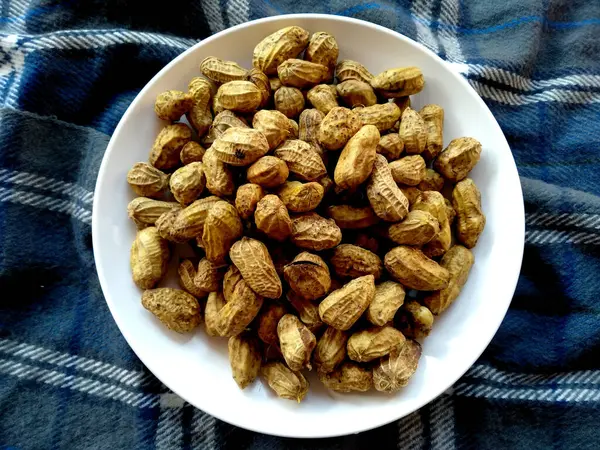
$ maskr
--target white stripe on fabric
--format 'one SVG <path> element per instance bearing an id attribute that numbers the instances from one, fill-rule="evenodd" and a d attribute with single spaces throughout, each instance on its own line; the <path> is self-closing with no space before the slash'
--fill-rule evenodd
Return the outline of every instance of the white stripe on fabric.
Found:
<path id="1" fill-rule="evenodd" d="M 0 187 L 0 202 L 8 202 L 25 205 L 61 213 L 67 214 L 81 221 L 86 224 L 91 224 L 91 211 L 80 206 L 73 202 L 18 190 L 4 188 Z"/>
<path id="2" fill-rule="evenodd" d="M 73 368 L 76 370 L 99 376 L 133 387 L 139 387 L 144 383 L 151 379 L 152 375 L 139 371 L 133 371 L 125 369 L 106 363 L 88 358 L 68 354 L 29 344 L 6 339 L 0 339 L 0 352 L 9 355 L 28 359 L 36 363 L 45 363 L 61 367 Z"/>
<path id="3" fill-rule="evenodd" d="M 411 7 L 411 14 L 415 20 L 413 20 L 417 33 L 417 41 L 425 46 L 435 53 L 439 53 L 439 48 L 431 28 L 425 24 L 431 22 L 432 12 L 433 0 L 413 0 Z"/>
<path id="4" fill-rule="evenodd" d="M 579 91 L 559 89 L 551 89 L 535 94 L 517 94 L 486 85 L 474 80 L 468 80 L 472 87 L 483 97 L 502 103 L 515 106 L 524 105 L 542 102 L 553 102 L 579 104 L 587 104 L 600 102 L 600 93 L 584 91 Z"/>
<path id="5" fill-rule="evenodd" d="M 191 441 L 191 447 L 195 449 L 210 450 L 216 450 L 216 439 L 215 435 L 216 419 L 198 409 L 194 409 L 190 433 Z"/>
<path id="6" fill-rule="evenodd" d="M 78 185 L 71 183 L 55 179 L 42 176 L 27 172 L 15 171 L 0 168 L 0 183 L 8 183 L 33 187 L 42 190 L 46 190 L 54 193 L 63 194 L 89 205 L 93 204 L 93 192 L 89 191 Z"/>
<path id="7" fill-rule="evenodd" d="M 511 400 L 519 400 L 549 402 L 595 402 L 600 400 L 600 390 L 596 388 L 529 388 L 525 389 L 515 388 L 496 387 L 485 385 L 475 385 L 460 381 L 455 386 L 455 392 L 457 396 L 480 398 Z"/>
<path id="8" fill-rule="evenodd" d="M 455 423 L 454 408 L 454 404 L 451 389 L 436 399 L 430 406 L 430 417 L 431 449 L 437 449 L 442 450 L 455 448 L 455 432 L 454 427 Z"/>
<path id="9" fill-rule="evenodd" d="M 181 448 L 183 444 L 183 422 L 182 424 L 183 408 L 185 404 L 184 399 L 173 393 L 170 392 L 160 395 L 160 411 L 155 439 L 155 445 L 157 450 L 165 450 Z"/>
<path id="10" fill-rule="evenodd" d="M 534 225 L 545 226 L 551 225 L 560 226 L 568 226 L 585 229 L 596 230 L 600 230 L 600 214 L 576 213 L 563 213 L 559 214 L 551 213 L 537 213 L 526 214 L 526 219 L 527 225 L 534 226 Z"/>
<path id="11" fill-rule="evenodd" d="M 0 374 L 4 374 L 25 380 L 48 384 L 53 386 L 122 402 L 130 406 L 139 408 L 154 407 L 158 406 L 159 402 L 159 395 L 151 394 L 136 393 L 118 386 L 79 376 L 69 375 L 55 371 L 36 367 L 26 364 L 14 361 L 4 359 L 0 359 Z"/>
<path id="12" fill-rule="evenodd" d="M 600 384 L 600 370 L 588 370 L 565 372 L 560 372 L 549 374 L 528 374 L 504 371 L 495 368 L 487 365 L 474 365 L 465 375 L 465 376 L 497 383 L 504 383 L 509 385 L 530 386 L 535 386 L 544 385 L 550 383 L 558 385 L 589 384 Z"/>
<path id="13" fill-rule="evenodd" d="M 425 448 L 423 424 L 420 411 L 416 411 L 411 414 L 399 420 L 397 424 L 398 428 L 398 443 L 397 448 L 401 450 L 419 450 Z"/>
<path id="14" fill-rule="evenodd" d="M 446 53 L 446 57 L 450 62 L 457 63 L 464 63 L 465 61 L 460 45 L 456 28 L 459 24 L 459 0 L 442 0 L 440 11 L 440 19 L 450 26 L 438 29 L 438 35 Z"/>
<path id="15" fill-rule="evenodd" d="M 249 0 L 229 0 L 226 8 L 227 12 L 228 20 L 231 26 L 233 26 L 247 22 L 249 19 Z"/>
<path id="16" fill-rule="evenodd" d="M 582 231 L 570 231 L 548 230 L 526 230 L 525 238 L 525 242 L 535 245 L 554 244 L 584 244 L 593 245 L 600 244 L 600 234 Z"/>
<path id="17" fill-rule="evenodd" d="M 213 34 L 225 29 L 225 27 L 220 5 L 219 0 L 201 0 L 202 9 L 204 10 L 210 30 Z"/>

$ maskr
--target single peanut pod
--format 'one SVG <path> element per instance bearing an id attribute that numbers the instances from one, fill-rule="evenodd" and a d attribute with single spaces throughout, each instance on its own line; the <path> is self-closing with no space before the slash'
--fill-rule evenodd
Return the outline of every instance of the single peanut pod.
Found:
<path id="1" fill-rule="evenodd" d="M 260 374 L 267 382 L 270 388 L 280 397 L 285 399 L 294 400 L 299 403 L 305 397 L 309 387 L 309 384 L 305 377 L 299 372 L 294 372 L 281 362 L 271 362 L 262 366 Z"/>
<path id="2" fill-rule="evenodd" d="M 367 228 L 379 222 L 379 218 L 375 214 L 372 208 L 368 206 L 364 207 L 353 207 L 349 205 L 334 205 L 329 207 L 327 211 L 330 218 L 334 219 L 337 225 L 342 229 L 362 229 Z"/>
<path id="3" fill-rule="evenodd" d="M 366 313 L 366 317 L 373 325 L 382 326 L 391 321 L 392 321 L 398 310 L 404 302 L 405 296 L 405 291 L 401 284 L 391 281 L 386 281 L 376 286 L 374 297 Z"/>
<path id="4" fill-rule="evenodd" d="M 468 137 L 463 137 L 451 141 L 447 148 L 442 151 L 437 158 L 434 164 L 434 169 L 447 179 L 453 182 L 457 182 L 466 178 L 469 173 L 479 160 L 482 148 L 481 144 L 478 140 Z"/>
<path id="5" fill-rule="evenodd" d="M 288 59 L 279 65 L 277 69 L 278 75 L 283 85 L 302 89 L 316 85 L 320 83 L 326 79 L 328 74 L 328 68 L 322 65 L 299 59 Z"/>
<path id="6" fill-rule="evenodd" d="M 228 268 L 223 278 L 222 286 L 223 294 L 226 302 L 232 302 L 235 291 L 235 289 L 238 283 L 243 280 L 243 276 L 239 270 L 236 266 L 232 264 Z"/>
<path id="7" fill-rule="evenodd" d="M 428 161 L 433 161 L 439 154 L 442 150 L 443 146 L 443 133 L 444 111 L 442 107 L 434 104 L 430 104 L 423 107 L 419 112 L 426 126 L 427 138 L 425 149 L 421 155 Z"/>
<path id="8" fill-rule="evenodd" d="M 486 218 L 482 211 L 481 202 L 481 195 L 473 180 L 467 178 L 456 184 L 452 193 L 452 204 L 456 212 L 456 228 L 458 240 L 468 248 L 473 248 L 476 244 L 486 224 Z"/>
<path id="9" fill-rule="evenodd" d="M 143 307 L 152 313 L 165 325 L 170 329 L 176 332 L 181 333 L 191 331 L 198 326 L 201 321 L 200 307 L 196 298 L 182 290 L 170 288 L 159 288 L 145 290 L 142 295 L 142 303 Z"/>
<path id="10" fill-rule="evenodd" d="M 255 212 L 258 203 L 265 195 L 265 193 L 261 186 L 251 183 L 243 184 L 237 189 L 235 201 L 235 206 L 239 214 L 242 219 L 249 219 Z"/>
<path id="11" fill-rule="evenodd" d="M 278 111 L 268 110 L 261 110 L 254 115 L 252 123 L 254 129 L 263 133 L 267 140 L 269 149 L 274 149 L 277 147 L 290 136 L 289 119 L 282 113 Z"/>
<path id="12" fill-rule="evenodd" d="M 283 241 L 287 239 L 291 233 L 292 227 L 292 223 L 287 208 L 279 198 L 275 195 L 269 194 L 264 197 L 258 202 L 254 216 L 257 228 L 264 233 L 270 238 L 279 241 Z"/>
<path id="13" fill-rule="evenodd" d="M 409 205 L 408 200 L 400 190 L 394 180 L 385 157 L 377 154 L 371 175 L 367 185 L 367 195 L 372 208 L 380 219 L 390 222 L 396 222 L 403 219 L 408 213 L 408 209 Z"/>
<path id="14" fill-rule="evenodd" d="M 287 164 L 289 171 L 293 173 L 302 180 L 311 181 L 318 179 L 328 173 L 322 159 L 314 148 L 309 144 L 298 139 L 288 139 L 274 151 L 274 156 L 280 158 Z"/>
<path id="15" fill-rule="evenodd" d="M 227 264 L 219 263 L 215 263 L 203 257 L 198 264 L 193 281 L 194 284 L 197 288 L 206 293 L 215 292 L 221 288 L 223 278 L 228 266 Z"/>
<path id="16" fill-rule="evenodd" d="M 180 262 L 178 269 L 178 275 L 179 285 L 187 292 L 197 298 L 206 297 L 208 294 L 208 292 L 201 289 L 196 286 L 194 282 L 195 277 L 197 274 L 196 269 L 192 261 L 187 259 Z"/>
<path id="17" fill-rule="evenodd" d="M 333 107 L 323 119 L 320 126 L 318 138 L 323 147 L 329 150 L 337 150 L 345 146 L 348 141 L 359 131 L 362 125 L 359 116 L 352 110 L 342 107 Z"/>
<path id="18" fill-rule="evenodd" d="M 335 168 L 334 174 L 334 178 L 336 185 L 343 189 L 351 189 L 357 187 L 368 179 L 372 171 L 376 155 L 376 148 L 380 138 L 379 132 L 375 126 L 371 125 L 366 125 L 361 128 L 347 143 L 342 151 Z"/>
<path id="19" fill-rule="evenodd" d="M 173 210 L 168 213 L 170 216 L 159 218 L 156 223 L 158 229 L 162 236 L 176 242 L 184 242 L 195 238 L 198 236 L 202 236 L 206 219 L 210 210 L 216 202 L 221 201 L 218 197 L 212 196 L 197 200 L 185 208 L 178 210 Z M 165 224 L 160 224 L 162 218 Z M 164 226 L 164 233 L 160 231 Z"/>
<path id="20" fill-rule="evenodd" d="M 274 156 L 264 156 L 260 158 L 250 166 L 248 168 L 246 173 L 248 181 L 266 188 L 273 188 L 282 185 L 287 179 L 289 175 L 289 170 L 287 164 L 281 159 Z"/>
<path id="21" fill-rule="evenodd" d="M 217 91 L 216 97 L 223 108 L 242 113 L 248 113 L 256 110 L 260 105 L 262 101 L 262 92 L 255 84 L 249 81 L 241 81 L 232 81 L 222 84 Z"/>
<path id="22" fill-rule="evenodd" d="M 292 218 L 292 233 L 290 239 L 297 247 L 309 250 L 319 251 L 332 248 L 340 243 L 342 236 L 341 230 L 332 219 L 326 219 L 315 213 L 307 213 Z"/>
<path id="23" fill-rule="evenodd" d="M 299 126 L 298 138 L 312 145 L 321 156 L 324 152 L 318 139 L 318 135 L 321 122 L 325 116 L 320 110 L 312 108 L 314 109 L 305 109 L 300 115 L 298 124 Z"/>
<path id="24" fill-rule="evenodd" d="M 396 243 L 414 246 L 421 246 L 426 244 L 432 240 L 440 231 L 440 226 L 438 220 L 429 212 L 421 210 L 413 210 L 408 213 L 406 218 L 401 222 L 390 225 L 388 232 L 389 238 Z"/>
<path id="25" fill-rule="evenodd" d="M 200 162 L 194 162 L 180 168 L 175 171 L 170 178 L 170 190 L 177 201 L 183 205 L 188 205 L 198 198 L 203 191 L 206 183 L 204 172 L 204 165 Z"/>
<path id="26" fill-rule="evenodd" d="M 394 161 L 398 159 L 402 153 L 404 149 L 404 144 L 397 133 L 390 133 L 381 137 L 376 149 L 376 152 L 386 157 L 389 162 Z"/>
<path id="27" fill-rule="evenodd" d="M 277 194 L 289 211 L 300 213 L 301 212 L 308 212 L 314 210 L 320 203 L 324 195 L 324 188 L 320 183 L 316 182 L 303 183 L 298 181 L 287 181 L 277 190 Z"/>
<path id="28" fill-rule="evenodd" d="M 291 314 L 286 314 L 279 321 L 277 330 L 282 354 L 289 368 L 294 371 L 298 371 L 306 368 L 311 369 L 310 359 L 313 350 L 316 345 L 316 339 L 313 333 L 295 316 Z"/>
<path id="29" fill-rule="evenodd" d="M 331 34 L 324 32 L 315 32 L 310 38 L 304 57 L 308 61 L 322 65 L 328 68 L 328 73 L 327 80 L 333 80 L 334 69 L 339 55 L 339 47 L 337 42 Z"/>
<path id="30" fill-rule="evenodd" d="M 351 335 L 348 341 L 347 346 L 348 357 L 357 362 L 367 362 L 388 355 L 392 349 L 403 346 L 406 340 L 403 334 L 391 326 L 384 326 L 382 327 L 371 327 L 355 333 Z"/>
<path id="31" fill-rule="evenodd" d="M 396 183 L 412 186 L 416 186 L 422 181 L 426 174 L 426 163 L 422 156 L 418 155 L 410 155 L 392 162 L 389 165 L 393 178 Z"/>
<path id="32" fill-rule="evenodd" d="M 145 162 L 138 162 L 127 172 L 127 181 L 129 185 L 136 194 L 143 197 L 160 197 L 168 186 L 169 182 L 169 176 L 160 170 Z"/>
<path id="33" fill-rule="evenodd" d="M 405 195 L 409 202 L 410 207 L 412 208 L 412 206 L 420 197 L 422 193 L 423 192 L 419 189 L 414 187 L 402 186 L 401 185 L 400 189 L 404 195 Z"/>
<path id="34" fill-rule="evenodd" d="M 185 144 L 180 153 L 180 159 L 183 165 L 187 165 L 193 162 L 202 162 L 203 157 L 205 153 L 205 149 L 198 143 L 190 140 L 187 144 Z"/>
<path id="35" fill-rule="evenodd" d="M 425 123 L 417 111 L 410 108 L 407 108 L 402 114 L 399 131 L 399 135 L 404 143 L 404 149 L 407 154 L 419 154 L 424 151 L 427 140 L 427 129 Z"/>
<path id="36" fill-rule="evenodd" d="M 355 278 L 371 274 L 377 279 L 379 279 L 383 270 L 383 265 L 379 256 L 370 251 L 351 244 L 340 244 L 334 250 L 330 262 L 335 273 L 342 278 L 346 277 Z"/>
<path id="37" fill-rule="evenodd" d="M 222 262 L 228 253 L 232 243 L 242 235 L 243 230 L 242 223 L 235 207 L 224 201 L 220 201 L 215 203 L 209 211 L 204 224 L 202 239 L 204 246 L 207 259 L 213 262 L 218 263 Z"/>
<path id="38" fill-rule="evenodd" d="M 217 328 L 219 335 L 227 337 L 236 336 L 245 330 L 258 314 L 263 303 L 263 298 L 254 292 L 248 285 L 244 279 L 240 277 L 234 285 L 228 298 L 226 297 L 227 303 L 223 306 L 219 312 L 217 320 Z"/>
<path id="39" fill-rule="evenodd" d="M 176 202 L 168 202 L 156 200 L 144 197 L 137 197 L 130 202 L 127 207 L 128 215 L 140 229 L 150 225 L 154 225 L 156 221 L 162 214 L 171 210 L 172 209 L 179 209 L 180 205 Z"/>
<path id="40" fill-rule="evenodd" d="M 445 201 L 443 197 L 439 192 L 433 191 L 426 191 L 421 194 L 418 200 L 412 207 L 413 211 L 419 210 L 429 212 L 432 216 L 436 218 L 439 224 L 439 232 L 423 247 L 423 252 L 430 257 L 435 257 L 443 255 L 451 246 L 452 234 L 446 211 Z"/>
<path id="41" fill-rule="evenodd" d="M 404 304 L 398 313 L 397 320 L 396 319 L 397 328 L 407 337 L 413 339 L 422 339 L 428 336 L 431 331 L 433 325 L 434 317 L 432 313 L 427 307 L 422 305 L 416 301 L 412 300 Z"/>
<path id="42" fill-rule="evenodd" d="M 279 321 L 287 312 L 286 308 L 281 304 L 277 302 L 270 302 L 265 304 L 257 318 L 258 323 L 257 328 L 258 337 L 266 344 L 268 345 L 279 346 L 279 338 L 277 334 L 277 328 Z"/>
<path id="43" fill-rule="evenodd" d="M 323 296 L 329 291 L 331 284 L 331 279 L 329 269 L 327 265 L 321 257 L 307 252 L 302 252 L 295 257 L 289 264 L 285 265 L 283 270 L 284 276 L 293 291 L 302 297 L 308 300 L 315 300 Z"/>
<path id="44" fill-rule="evenodd" d="M 254 290 L 259 296 L 275 299 L 279 298 L 282 293 L 282 285 L 274 266 L 271 257 L 267 248 L 263 243 L 255 239 L 243 237 L 232 245 L 229 254 L 232 261 L 239 270 L 243 277 L 253 291 Z"/>
<path id="45" fill-rule="evenodd" d="M 336 86 L 337 92 L 346 106 L 352 108 L 360 106 L 365 107 L 371 106 L 377 104 L 377 97 L 370 84 L 357 80 L 346 80 Z"/>
<path id="46" fill-rule="evenodd" d="M 213 148 L 211 146 L 206 152 L 203 159 L 204 171 L 206 178 L 206 187 L 211 194 L 218 196 L 231 196 L 234 192 L 235 187 L 233 179 L 233 175 L 229 167 L 219 159 Z"/>
<path id="47" fill-rule="evenodd" d="M 337 63 L 336 70 L 336 76 L 339 83 L 341 83 L 347 80 L 353 79 L 365 82 L 370 83 L 374 76 L 361 64 L 355 61 L 351 60 L 343 60 Z"/>
<path id="48" fill-rule="evenodd" d="M 393 278 L 409 288 L 418 290 L 431 291 L 442 289 L 448 286 L 450 275 L 448 270 L 442 267 L 436 262 L 426 256 L 418 249 L 406 246 L 398 246 L 391 250 L 385 255 L 384 264 L 386 268 Z"/>
<path id="49" fill-rule="evenodd" d="M 216 85 L 211 81 L 201 77 L 195 77 L 190 82 L 188 86 L 188 92 L 194 99 L 191 109 L 187 112 L 186 117 L 189 123 L 199 136 L 204 136 L 210 127 L 213 120 L 213 115 L 211 109 L 211 105 L 213 97 L 213 93 L 216 92 Z"/>
<path id="50" fill-rule="evenodd" d="M 262 360 L 260 344 L 255 337 L 248 333 L 242 333 L 239 335 L 230 337 L 228 341 L 228 353 L 233 377 L 240 389 L 244 389 L 254 381 L 259 374 Z"/>
<path id="51" fill-rule="evenodd" d="M 177 167 L 180 163 L 179 155 L 184 145 L 191 140 L 192 134 L 191 129 L 186 125 L 182 123 L 175 123 L 177 124 L 168 125 L 161 130 L 154 143 L 150 154 L 149 161 L 152 165 L 158 169 L 165 170 Z"/>
<path id="52" fill-rule="evenodd" d="M 177 221 L 178 217 L 182 210 L 180 209 L 172 209 L 165 212 L 156 219 L 155 225 L 158 233 L 162 238 L 172 242 L 183 243 L 188 240 L 187 236 L 175 229 L 174 225 Z"/>
<path id="53" fill-rule="evenodd" d="M 393 349 L 390 354 L 380 360 L 379 364 L 373 369 L 373 380 L 375 389 L 382 392 L 390 393 L 394 393 L 407 385 L 409 380 L 416 371 L 419 359 L 421 355 L 421 346 L 418 342 L 408 339 L 402 347 Z"/>
<path id="54" fill-rule="evenodd" d="M 216 139 L 211 148 L 219 160 L 227 164 L 235 166 L 246 166 L 254 162 L 269 151 L 269 144 L 264 134 L 257 130 L 249 128 L 230 128 L 217 139 Z"/>
<path id="55" fill-rule="evenodd" d="M 228 129 L 233 127 L 246 128 L 248 127 L 247 123 L 232 112 L 233 111 L 225 110 L 216 115 L 206 135 L 201 142 L 205 145 L 207 149 L 213 144 L 215 140 L 219 137 Z"/>
<path id="56" fill-rule="evenodd" d="M 192 107 L 194 100 L 190 94 L 175 90 L 169 90 L 158 95 L 155 102 L 154 109 L 159 119 L 173 122 L 179 120 L 181 116 L 188 112 Z"/>
<path id="57" fill-rule="evenodd" d="M 305 100 L 301 90 L 293 87 L 283 86 L 276 90 L 274 96 L 274 101 L 275 109 L 290 118 L 295 118 L 301 113 L 305 105 Z"/>
<path id="58" fill-rule="evenodd" d="M 248 75 L 248 71 L 235 62 L 223 60 L 214 56 L 208 56 L 200 63 L 200 70 L 204 76 L 217 83 L 225 83 L 236 80 L 245 80 Z"/>
<path id="59" fill-rule="evenodd" d="M 320 372 L 318 374 L 320 381 L 329 389 L 334 391 L 343 393 L 354 392 L 365 392 L 369 390 L 373 387 L 373 376 L 370 368 L 363 367 L 355 363 L 349 362 L 345 362 L 336 370 L 328 373 Z"/>
<path id="60" fill-rule="evenodd" d="M 298 139 L 299 133 L 299 127 L 298 123 L 294 120 L 292 119 L 288 119 L 288 123 L 289 127 L 288 126 L 289 132 L 289 137 L 292 139 Z"/>
<path id="61" fill-rule="evenodd" d="M 375 286 L 373 274 L 357 278 L 344 285 L 343 287 L 332 292 L 319 304 L 319 314 L 323 322 L 339 330 L 348 330 L 356 322 L 369 306 L 375 295 Z"/>
<path id="62" fill-rule="evenodd" d="M 217 115 L 226 110 L 220 100 L 220 97 L 215 94 L 212 98 L 212 104 L 211 102 L 212 111 L 213 115 Z"/>
<path id="63" fill-rule="evenodd" d="M 318 340 L 317 345 L 313 353 L 313 361 L 319 373 L 329 373 L 335 370 L 344 360 L 346 356 L 346 347 L 349 336 L 347 332 L 328 326 L 324 333 Z"/>
<path id="64" fill-rule="evenodd" d="M 219 314 L 221 310 L 226 303 L 223 293 L 219 291 L 220 292 L 210 292 L 208 295 L 207 302 L 205 307 L 204 316 L 205 327 L 206 333 L 210 336 L 221 336 L 219 328 Z"/>
<path id="65" fill-rule="evenodd" d="M 406 67 L 402 68 L 395 68 L 389 69 L 379 74 L 372 79 L 370 83 L 373 88 L 391 97 L 403 97 L 419 93 L 423 88 L 425 83 L 421 70 L 416 67 Z"/>
<path id="66" fill-rule="evenodd" d="M 383 104 L 380 104 L 364 107 L 355 108 L 353 111 L 357 114 L 362 126 L 367 125 L 373 125 L 377 127 L 380 132 L 381 132 L 391 129 L 400 117 L 400 109 L 393 103 L 387 103 Z"/>
<path id="67" fill-rule="evenodd" d="M 168 261 L 170 257 L 170 253 L 167 241 L 161 237 L 155 227 L 148 227 L 137 232 L 136 237 L 131 247 L 130 254 L 130 262 L 132 273 L 134 283 L 141 289 L 151 289 L 166 275 Z"/>
<path id="68" fill-rule="evenodd" d="M 297 26 L 291 26 L 279 30 L 269 35 L 257 44 L 253 53 L 253 66 L 259 69 L 269 76 L 277 73 L 277 67 L 286 60 L 297 57 L 306 47 L 309 41 L 309 33 L 305 30 Z"/>
<path id="69" fill-rule="evenodd" d="M 307 98 L 312 105 L 319 111 L 324 114 L 328 114 L 333 108 L 339 106 L 337 100 L 337 95 L 334 94 L 328 85 L 320 84 L 310 89 L 307 94 Z"/>
<path id="70" fill-rule="evenodd" d="M 269 102 L 271 95 L 271 84 L 269 79 L 265 73 L 256 68 L 252 68 L 248 73 L 248 81 L 254 83 L 260 91 L 262 96 L 262 100 L 258 108 L 265 108 Z"/>
<path id="71" fill-rule="evenodd" d="M 426 171 L 425 177 L 423 179 L 417 186 L 418 189 L 422 191 L 442 191 L 444 184 L 444 178 L 434 170 L 429 168 Z"/>

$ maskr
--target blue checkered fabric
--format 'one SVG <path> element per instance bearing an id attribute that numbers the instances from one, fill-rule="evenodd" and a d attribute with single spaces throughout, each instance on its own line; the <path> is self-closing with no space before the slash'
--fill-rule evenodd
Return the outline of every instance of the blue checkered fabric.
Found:
<path id="1" fill-rule="evenodd" d="M 0 47 L 0 449 L 185 449 L 372 448 L 575 449 L 600 447 L 600 162 L 600 2 L 585 0 L 416 0 L 380 1 L 202 0 L 165 3 L 136 0 L 7 0 L 1 2 Z M 230 26 L 265 16 L 297 12 L 315 12 L 351 16 L 387 26 L 420 42 L 456 66 L 489 105 L 509 141 L 520 172 L 526 204 L 526 249 L 519 285 L 506 319 L 486 352 L 460 381 L 435 401 L 407 417 L 376 430 L 343 438 L 308 441 L 275 438 L 235 428 L 189 406 L 155 379 L 128 348 L 111 317 L 100 290 L 93 263 L 90 222 L 94 186 L 99 164 L 113 129 L 136 94 L 160 68 L 195 42 Z"/>

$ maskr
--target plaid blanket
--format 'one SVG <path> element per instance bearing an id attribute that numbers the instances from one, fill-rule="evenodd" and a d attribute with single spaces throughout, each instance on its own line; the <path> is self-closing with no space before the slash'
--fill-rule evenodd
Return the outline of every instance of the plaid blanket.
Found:
<path id="1" fill-rule="evenodd" d="M 197 448 L 209 449 L 346 448 L 420 448 L 597 448 L 600 413 L 600 311 L 599 307 L 600 235 L 600 2 L 581 0 L 507 0 L 499 2 L 468 0 L 379 0 L 375 1 L 203 0 L 166 3 L 111 0 L 7 0 L 1 2 L 0 35 L 0 413 L 0 448 L 68 449 Z M 527 226 L 525 257 L 519 285 L 506 319 L 487 351 L 459 382 L 437 400 L 397 422 L 369 432 L 343 438 L 308 441 L 275 438 L 238 429 L 196 410 L 165 388 L 140 363 L 121 336 L 105 304 L 94 269 L 90 224 L 95 177 L 109 137 L 131 100 L 160 68 L 195 42 L 232 25 L 265 16 L 293 12 L 318 12 L 351 16 L 378 23 L 417 40 L 452 63 L 488 103 L 506 134 L 519 168 L 526 202 Z"/>

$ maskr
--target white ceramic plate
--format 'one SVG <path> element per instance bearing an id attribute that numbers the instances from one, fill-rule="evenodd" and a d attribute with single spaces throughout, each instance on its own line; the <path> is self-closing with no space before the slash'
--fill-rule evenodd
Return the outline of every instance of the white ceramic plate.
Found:
<path id="1" fill-rule="evenodd" d="M 161 70 L 138 95 L 121 120 L 107 148 L 97 180 L 93 213 L 93 246 L 99 279 L 110 310 L 126 340 L 145 365 L 167 386 L 193 405 L 226 422 L 258 432 L 289 437 L 326 437 L 361 432 L 399 419 L 429 402 L 451 386 L 477 359 L 495 334 L 511 301 L 520 269 L 524 240 L 524 209 L 517 169 L 502 131 L 484 103 L 466 81 L 433 53 L 408 38 L 374 24 L 342 17 L 306 14 L 274 17 L 247 23 L 216 34 L 186 51 Z M 241 392 L 231 377 L 225 339 L 210 338 L 201 330 L 192 335 L 179 335 L 166 329 L 140 305 L 140 291 L 130 279 L 129 249 L 136 232 L 134 224 L 127 219 L 126 206 L 134 196 L 126 182 L 126 173 L 135 162 L 147 160 L 153 141 L 163 125 L 155 116 L 153 106 L 157 94 L 168 89 L 186 90 L 188 81 L 199 74 L 199 63 L 205 56 L 214 55 L 251 67 L 252 48 L 266 35 L 288 25 L 298 25 L 312 32 L 325 30 L 334 35 L 340 45 L 340 58 L 360 61 L 374 74 L 391 67 L 415 65 L 421 68 L 427 81 L 424 91 L 411 99 L 417 109 L 428 103 L 439 103 L 445 110 L 444 142 L 463 136 L 473 136 L 483 143 L 482 159 L 471 174 L 481 190 L 483 209 L 487 216 L 487 225 L 474 252 L 476 261 L 467 283 L 458 299 L 435 323 L 431 335 L 425 340 L 418 370 L 407 387 L 395 396 L 374 393 L 356 395 L 327 392 L 313 376 L 309 393 L 301 404 L 279 399 L 260 381 Z"/>

